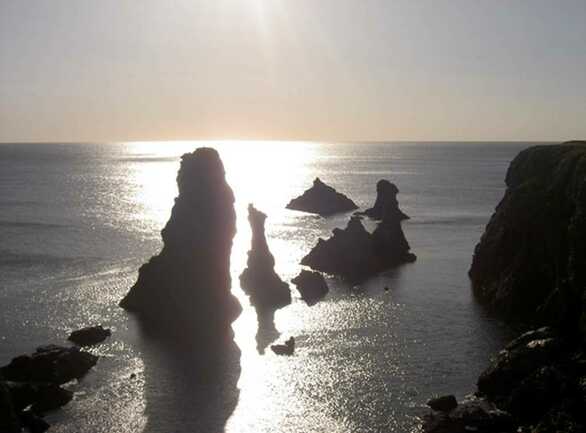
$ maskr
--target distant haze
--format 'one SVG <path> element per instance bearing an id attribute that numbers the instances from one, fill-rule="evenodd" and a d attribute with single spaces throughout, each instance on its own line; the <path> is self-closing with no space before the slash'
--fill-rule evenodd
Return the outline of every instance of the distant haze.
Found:
<path id="1" fill-rule="evenodd" d="M 517 0 L 499 1 L 461 0 L 175 0 L 0 0 L 0 141 L 102 141 L 200 139 L 395 140 L 560 140 L 586 137 L 586 0 Z"/>

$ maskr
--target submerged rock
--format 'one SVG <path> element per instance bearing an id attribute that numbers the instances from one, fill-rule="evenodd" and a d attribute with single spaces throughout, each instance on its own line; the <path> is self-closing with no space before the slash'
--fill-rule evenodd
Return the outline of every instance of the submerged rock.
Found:
<path id="1" fill-rule="evenodd" d="M 100 325 L 96 326 L 84 328 L 74 331 L 69 335 L 68 340 L 80 346 L 87 346 L 97 344 L 103 341 L 108 337 L 112 335 L 110 329 L 105 329 Z"/>
<path id="2" fill-rule="evenodd" d="M 300 196 L 291 200 L 286 207 L 288 209 L 297 210 L 321 215 L 322 216 L 329 216 L 338 213 L 351 211 L 359 208 L 354 202 L 345 195 L 338 192 L 333 188 L 325 184 L 318 178 L 316 178 L 311 188 L 307 190 Z"/>
<path id="3" fill-rule="evenodd" d="M 469 274 L 476 297 L 495 311 L 510 319 L 530 321 L 538 325 L 551 324 L 576 329 L 581 316 L 584 331 L 586 331 L 586 142 L 571 142 L 560 145 L 543 145 L 531 147 L 519 153 L 511 163 L 506 176 L 507 189 L 503 198 L 495 210 L 475 251 Z"/>
<path id="4" fill-rule="evenodd" d="M 38 347 L 36 352 L 31 355 L 24 355 L 16 357 L 7 365 L 0 368 L 0 372 L 7 381 L 24 382 L 46 382 L 56 384 L 62 384 L 82 377 L 97 363 L 98 357 L 90 353 L 82 351 L 76 347 L 62 347 L 53 345 Z"/>
<path id="5" fill-rule="evenodd" d="M 149 324 L 153 324 L 165 332 L 173 331 L 177 336 L 186 335 L 196 338 L 199 343 L 205 343 L 206 349 L 232 338 L 231 324 L 241 312 L 240 304 L 230 291 L 230 255 L 235 229 L 234 193 L 226 182 L 223 164 L 217 152 L 210 148 L 199 148 L 194 153 L 183 154 L 177 179 L 179 194 L 175 201 L 170 218 L 161 233 L 164 245 L 161 252 L 140 268 L 138 280 L 120 304 L 123 308 L 136 313 Z"/>
<path id="6" fill-rule="evenodd" d="M 360 213 L 369 217 L 375 220 L 382 220 L 384 216 L 385 211 L 393 213 L 393 218 L 399 220 L 405 220 L 410 218 L 399 209 L 398 201 L 396 197 L 399 191 L 396 185 L 383 178 L 382 180 L 378 181 L 376 186 L 377 194 L 374 206 Z"/>
<path id="7" fill-rule="evenodd" d="M 297 289 L 301 295 L 302 299 L 310 306 L 315 304 L 328 293 L 329 290 L 326 282 L 323 276 L 318 272 L 313 272 L 305 270 L 302 270 L 299 275 L 292 279 L 291 282 L 297 286 Z"/>
<path id="8" fill-rule="evenodd" d="M 291 295 L 289 287 L 287 283 L 283 282 L 274 270 L 275 260 L 268 247 L 265 234 L 265 229 L 264 224 L 267 216 L 262 212 L 255 209 L 251 203 L 248 208 L 248 217 L 252 232 L 251 248 L 248 254 L 247 267 L 240 276 L 241 287 L 250 298 L 253 305 L 260 310 L 274 310 L 285 306 L 291 304 Z"/>
<path id="9" fill-rule="evenodd" d="M 320 238 L 310 253 L 302 259 L 301 264 L 322 272 L 343 277 L 351 281 L 358 281 L 395 266 L 416 260 L 416 256 L 409 252 L 410 247 L 403 233 L 400 220 L 396 219 L 396 215 L 391 211 L 386 213 L 383 219 L 372 234 L 366 231 L 359 217 L 353 216 L 345 229 L 333 229 L 333 236 L 326 240 Z"/>

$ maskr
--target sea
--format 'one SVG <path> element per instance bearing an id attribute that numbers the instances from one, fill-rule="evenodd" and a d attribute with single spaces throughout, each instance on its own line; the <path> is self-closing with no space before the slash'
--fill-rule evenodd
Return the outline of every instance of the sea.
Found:
<path id="1" fill-rule="evenodd" d="M 504 179 L 510 159 L 532 143 L 448 142 L 330 143 L 306 142 L 188 141 L 172 142 L 0 144 L 0 365 L 45 343 L 66 344 L 69 331 L 96 323 L 112 329 L 112 337 L 90 350 L 101 356 L 95 368 L 78 382 L 67 384 L 76 393 L 72 403 L 46 416 L 52 432 L 149 433 L 338 433 L 419 432 L 429 397 L 452 393 L 460 400 L 474 391 L 477 377 L 500 348 L 515 335 L 515 331 L 487 313 L 473 298 L 467 273 L 475 246 L 505 189 Z M 176 177 L 181 155 L 203 146 L 217 148 L 224 163 L 228 180 L 236 196 L 237 228 L 231 257 L 232 291 L 244 308 L 233 329 L 240 356 L 226 367 L 221 380 L 204 382 L 194 371 L 193 351 L 172 349 L 144 332 L 136 318 L 116 305 L 135 282 L 139 266 L 161 249 L 160 231 L 168 219 L 177 192 Z M 363 210 L 375 202 L 377 180 L 387 179 L 399 186 L 399 207 L 412 218 L 402 223 L 416 260 L 354 286 L 328 276 L 329 294 L 313 307 L 305 304 L 292 285 L 293 303 L 275 314 L 276 331 L 259 327 L 255 311 L 240 287 L 238 277 L 245 266 L 251 235 L 245 210 L 250 202 L 267 214 L 267 241 L 276 261 L 276 271 L 287 283 L 301 271 L 300 260 L 320 238 L 328 238 L 335 227 L 345 227 L 351 215 L 347 213 L 325 218 L 286 209 L 288 201 L 310 187 L 315 176 L 352 198 Z M 275 356 L 266 345 L 294 336 L 297 342 L 294 356 Z M 365 219 L 364 224 L 372 231 L 374 224 Z"/>

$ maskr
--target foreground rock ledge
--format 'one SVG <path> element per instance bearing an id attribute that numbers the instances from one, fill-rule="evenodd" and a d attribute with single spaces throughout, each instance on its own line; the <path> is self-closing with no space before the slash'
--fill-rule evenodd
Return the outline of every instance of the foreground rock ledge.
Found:
<path id="1" fill-rule="evenodd" d="M 252 232 L 251 248 L 248 253 L 247 267 L 240 276 L 241 286 L 245 293 L 250 296 L 251 303 L 258 309 L 263 310 L 275 310 L 291 303 L 291 295 L 289 287 L 287 283 L 283 282 L 274 270 L 275 262 L 274 258 L 269 249 L 266 238 L 264 225 L 267 215 L 256 209 L 251 203 L 248 208 L 248 217 Z"/>
<path id="2" fill-rule="evenodd" d="M 325 184 L 318 178 L 316 178 L 311 188 L 307 190 L 299 197 L 292 199 L 286 207 L 288 209 L 297 210 L 310 213 L 318 214 L 325 217 L 338 213 L 346 212 L 358 209 L 357 205 L 345 195 L 338 192 L 333 188 Z"/>
<path id="3" fill-rule="evenodd" d="M 175 331 L 179 334 L 197 337 L 200 342 L 206 340 L 210 345 L 232 337 L 231 324 L 241 312 L 241 306 L 230 291 L 230 256 L 233 238 L 236 230 L 233 192 L 225 180 L 224 167 L 216 150 L 209 148 L 199 148 L 195 152 L 182 155 L 177 181 L 179 194 L 175 201 L 170 218 L 161 233 L 164 246 L 161 252 L 140 268 L 138 280 L 127 295 L 120 303 L 121 307 L 137 313 L 148 323 L 153 323 L 164 331 Z"/>

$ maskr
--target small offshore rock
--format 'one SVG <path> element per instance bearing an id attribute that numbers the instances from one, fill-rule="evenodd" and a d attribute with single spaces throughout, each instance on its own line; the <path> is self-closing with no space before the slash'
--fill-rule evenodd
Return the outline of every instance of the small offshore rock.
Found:
<path id="1" fill-rule="evenodd" d="M 445 412 L 449 412 L 456 408 L 458 405 L 457 401 L 454 395 L 448 395 L 430 399 L 426 404 L 432 409 L 436 411 Z"/>
<path id="2" fill-rule="evenodd" d="M 291 200 L 286 207 L 288 209 L 297 210 L 320 215 L 326 217 L 338 213 L 346 212 L 358 209 L 358 206 L 344 194 L 338 192 L 333 188 L 325 184 L 318 178 L 316 178 L 311 188 L 307 190 L 300 196 Z"/>
<path id="3" fill-rule="evenodd" d="M 88 346 L 100 343 L 110 336 L 111 336 L 111 330 L 103 328 L 100 324 L 99 326 L 87 327 L 74 331 L 69 335 L 68 340 L 80 346 Z"/>
<path id="4" fill-rule="evenodd" d="M 310 306 L 314 305 L 328 293 L 329 289 L 324 277 L 318 272 L 302 270 L 299 275 L 292 279 L 291 282 L 296 285 L 297 289 L 301 295 L 302 299 Z"/>

